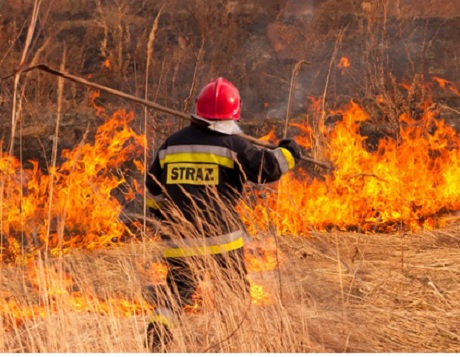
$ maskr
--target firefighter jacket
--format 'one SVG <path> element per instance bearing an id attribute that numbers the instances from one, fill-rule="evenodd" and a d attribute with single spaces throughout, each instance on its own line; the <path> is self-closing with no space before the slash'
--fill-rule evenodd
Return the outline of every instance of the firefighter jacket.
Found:
<path id="1" fill-rule="evenodd" d="M 160 209 L 167 222 L 175 222 L 174 238 L 171 234 L 163 236 L 170 246 L 164 252 L 164 257 L 175 257 L 211 254 L 242 248 L 244 230 L 235 208 L 242 192 L 244 183 L 249 180 L 254 183 L 269 183 L 279 180 L 282 175 L 295 166 L 295 161 L 290 151 L 284 148 L 277 148 L 273 150 L 261 149 L 242 137 L 220 133 L 194 123 L 173 134 L 161 145 L 147 175 L 146 186 L 150 194 L 148 206 L 154 209 Z"/>

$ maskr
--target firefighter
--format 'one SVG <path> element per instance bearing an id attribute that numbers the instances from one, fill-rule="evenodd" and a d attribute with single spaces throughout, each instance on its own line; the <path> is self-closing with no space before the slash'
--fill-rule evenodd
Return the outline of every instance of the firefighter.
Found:
<path id="1" fill-rule="evenodd" d="M 176 301 L 166 301 L 165 306 L 157 306 L 147 329 L 147 341 L 151 350 L 156 352 L 172 340 L 171 325 L 173 320 L 185 305 L 190 304 L 192 295 L 197 287 L 190 265 L 189 259 L 203 256 L 212 257 L 225 274 L 229 269 L 243 281 L 244 288 L 249 294 L 249 284 L 246 279 L 246 270 L 243 253 L 243 240 L 245 236 L 243 225 L 235 209 L 246 181 L 260 184 L 274 182 L 297 164 L 301 156 L 301 149 L 293 139 L 280 140 L 277 148 L 272 150 L 260 148 L 238 135 L 241 131 L 237 123 L 240 119 L 241 101 L 238 89 L 225 78 L 218 78 L 205 85 L 197 97 L 195 112 L 197 117 L 215 125 L 201 125 L 193 122 L 188 126 L 173 134 L 161 145 L 148 172 L 146 183 L 148 194 L 147 204 L 154 215 L 163 220 L 161 226 L 177 227 L 161 237 L 168 247 L 162 252 L 168 267 L 167 284 Z"/>

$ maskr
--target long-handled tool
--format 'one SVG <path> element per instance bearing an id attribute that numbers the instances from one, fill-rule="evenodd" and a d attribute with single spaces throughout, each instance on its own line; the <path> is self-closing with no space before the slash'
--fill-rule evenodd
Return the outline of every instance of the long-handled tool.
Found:
<path id="1" fill-rule="evenodd" d="M 128 94 L 118 90 L 95 83 L 74 75 L 51 68 L 44 64 L 40 64 L 20 70 L 21 74 L 27 72 L 37 69 L 84 85 L 90 87 L 98 89 L 119 97 L 130 100 L 134 102 L 139 103 L 165 113 L 180 117 L 194 123 L 201 125 L 210 126 L 210 122 L 192 115 L 177 111 L 150 101 Z M 237 133 L 237 135 L 259 146 L 271 149 L 275 148 L 278 146 L 242 133 Z M 308 156 L 302 155 L 301 160 L 312 163 L 331 171 L 333 168 L 331 164 L 327 162 L 316 160 Z M 2 78 L 2 80 L 9 78 L 9 77 Z"/>

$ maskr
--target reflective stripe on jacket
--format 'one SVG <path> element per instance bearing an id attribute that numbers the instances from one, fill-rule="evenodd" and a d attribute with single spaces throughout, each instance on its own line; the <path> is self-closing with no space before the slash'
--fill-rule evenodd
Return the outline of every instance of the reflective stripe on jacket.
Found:
<path id="1" fill-rule="evenodd" d="M 238 249 L 243 247 L 243 230 L 240 230 L 223 235 L 212 237 L 208 237 L 202 240 L 196 239 L 188 240 L 190 239 L 174 240 L 168 241 L 169 248 L 164 249 L 163 254 L 164 258 L 173 258 L 193 256 L 198 256 L 214 254 L 219 254 Z"/>
<path id="2" fill-rule="evenodd" d="M 174 327 L 175 317 L 173 311 L 168 308 L 164 307 L 156 307 L 154 310 L 154 314 L 150 320 L 150 322 L 155 323 L 157 322 L 161 324 L 165 325 L 169 327 Z"/>

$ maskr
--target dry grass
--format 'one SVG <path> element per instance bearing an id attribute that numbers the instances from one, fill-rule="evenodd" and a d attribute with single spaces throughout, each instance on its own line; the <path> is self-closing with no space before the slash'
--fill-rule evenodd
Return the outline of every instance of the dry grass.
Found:
<path id="1" fill-rule="evenodd" d="M 175 340 L 169 351 L 177 352 L 460 352 L 459 280 L 460 268 L 458 227 L 454 225 L 446 230 L 404 235 L 365 235 L 353 233 L 329 233 L 315 234 L 310 237 L 280 237 L 282 264 L 280 271 L 251 273 L 251 278 L 272 295 L 272 303 L 267 306 L 256 306 L 234 296 L 231 289 L 223 287 L 212 294 L 216 309 L 211 303 L 202 313 L 185 315 L 175 330 Z M 150 278 L 137 269 L 143 261 L 144 248 L 154 257 L 158 254 L 158 246 L 152 243 L 144 247 L 137 243 L 109 250 L 90 253 L 78 252 L 48 264 L 39 260 L 36 264 L 37 277 L 32 280 L 29 273 L 18 267 L 2 270 L 3 291 L 8 291 L 9 296 L 2 295 L 2 305 L 16 299 L 24 307 L 41 305 L 47 314 L 30 316 L 17 326 L 10 324 L 8 317 L 3 320 L 5 332 L 1 352 L 144 352 L 144 331 L 149 315 L 148 308 L 138 315 L 120 315 L 118 301 L 143 302 L 143 288 Z M 75 296 L 76 291 L 87 307 L 78 313 L 70 296 Z M 46 291 L 58 291 L 59 281 L 63 284 L 60 292 L 51 297 Z M 73 282 L 69 288 L 65 282 L 70 276 Z M 44 266 L 54 266 L 50 271 Z M 282 290 L 282 301 L 278 296 Z"/>

